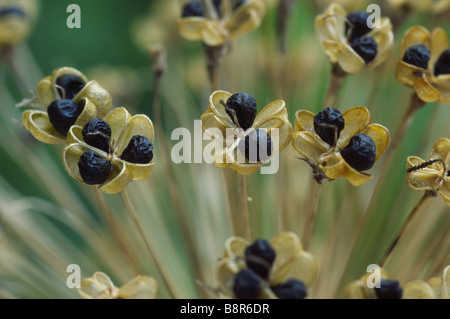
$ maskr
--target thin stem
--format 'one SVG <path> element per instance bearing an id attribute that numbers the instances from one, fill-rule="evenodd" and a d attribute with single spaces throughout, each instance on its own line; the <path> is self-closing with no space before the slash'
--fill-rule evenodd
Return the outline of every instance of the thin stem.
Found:
<path id="1" fill-rule="evenodd" d="M 278 35 L 278 50 L 281 54 L 285 55 L 287 50 L 286 46 L 287 30 L 288 23 L 292 6 L 293 4 L 293 0 L 279 0 L 278 9 L 277 31 Z"/>
<path id="2" fill-rule="evenodd" d="M 219 75 L 219 70 L 224 58 L 228 51 L 229 44 L 227 43 L 220 46 L 205 46 L 205 53 L 207 60 L 207 68 L 211 90 L 212 91 L 219 90 L 220 86 Z"/>
<path id="3" fill-rule="evenodd" d="M 239 176 L 240 180 L 240 201 L 241 205 L 243 237 L 248 240 L 250 240 L 251 236 L 250 235 L 250 225 L 249 218 L 248 203 L 247 188 L 246 181 L 246 177 L 245 175 L 241 175 Z"/>
<path id="4" fill-rule="evenodd" d="M 347 73 L 336 63 L 337 64 L 333 64 L 331 72 L 328 86 L 324 102 L 324 107 L 332 106 L 335 104 L 339 91 L 343 84 L 347 75 Z"/>
<path id="5" fill-rule="evenodd" d="M 317 211 L 319 200 L 321 196 L 323 188 L 323 184 L 321 181 L 320 183 L 316 183 L 316 187 L 314 192 L 314 196 L 312 200 L 312 205 L 311 203 L 310 209 L 305 219 L 305 222 L 303 236 L 303 245 L 305 250 L 308 250 L 311 240 L 314 224 L 315 218 Z"/>
<path id="6" fill-rule="evenodd" d="M 384 267 L 387 261 L 391 255 L 394 249 L 397 245 L 399 241 L 411 224 L 413 220 L 427 199 L 436 196 L 435 192 L 431 191 L 426 191 L 425 193 L 420 200 L 415 206 L 408 216 L 402 227 L 399 231 L 396 237 L 391 245 L 379 263 L 379 267 Z"/>
<path id="7" fill-rule="evenodd" d="M 136 261 L 133 257 L 117 225 L 114 220 L 113 215 L 103 195 L 97 187 L 93 186 L 92 188 L 94 197 L 105 217 L 114 237 L 127 260 L 130 264 L 135 274 L 138 275 L 140 271 Z"/>
<path id="8" fill-rule="evenodd" d="M 169 276 L 165 267 L 161 263 L 161 262 L 157 257 L 152 246 L 148 240 L 142 227 L 142 225 L 130 200 L 127 191 L 124 189 L 121 193 L 124 202 L 127 208 L 129 214 L 136 226 L 139 232 L 140 236 L 141 236 L 150 255 L 154 261 L 157 268 L 160 273 L 163 280 L 165 284 L 172 296 L 172 297 L 179 298 L 181 297 L 177 295 L 177 291 L 169 280 Z"/>

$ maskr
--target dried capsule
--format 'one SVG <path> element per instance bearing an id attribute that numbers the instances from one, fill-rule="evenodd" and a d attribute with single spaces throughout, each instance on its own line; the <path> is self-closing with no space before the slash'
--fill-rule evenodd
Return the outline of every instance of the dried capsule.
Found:
<path id="1" fill-rule="evenodd" d="M 107 179 L 110 173 L 112 168 L 111 163 L 104 158 L 92 151 L 87 151 L 82 154 L 79 160 L 78 165 L 80 175 L 85 183 L 89 185 L 99 185 L 104 183 Z"/>
<path id="2" fill-rule="evenodd" d="M 340 138 L 340 133 L 343 129 L 345 125 L 345 121 L 341 113 L 338 109 L 331 107 L 327 107 L 316 115 L 314 118 L 314 131 L 318 134 L 320 138 L 331 146 L 334 146 L 336 141 Z"/>
<path id="3" fill-rule="evenodd" d="M 201 2 L 197 1 L 192 1 L 184 5 L 182 12 L 182 17 L 204 17 L 204 10 L 203 5 Z"/>
<path id="4" fill-rule="evenodd" d="M 363 36 L 371 31 L 371 28 L 369 28 L 367 21 L 370 16 L 369 12 L 359 11 L 350 13 L 347 17 L 346 28 L 345 33 L 348 37 L 350 31 L 350 35 L 349 39 L 352 43 L 354 40 Z"/>
<path id="5" fill-rule="evenodd" d="M 365 37 L 367 38 L 357 38 L 351 42 L 351 46 L 352 48 L 365 62 L 367 64 L 371 62 L 376 58 L 378 49 L 378 46 L 374 38 L 370 37 Z"/>
<path id="6" fill-rule="evenodd" d="M 0 19 L 3 18 L 11 16 L 14 16 L 22 18 L 26 18 L 26 14 L 21 8 L 13 6 L 8 6 L 10 7 L 7 7 L 0 9 Z"/>
<path id="7" fill-rule="evenodd" d="M 450 49 L 446 49 L 440 56 L 435 65 L 435 69 L 434 72 L 435 76 L 438 76 L 442 74 L 450 74 Z"/>
<path id="8" fill-rule="evenodd" d="M 398 281 L 392 280 L 381 280 L 379 288 L 375 288 L 375 292 L 378 299 L 400 299 L 402 298 L 403 290 Z"/>
<path id="9" fill-rule="evenodd" d="M 353 136 L 347 146 L 341 152 L 342 156 L 350 166 L 359 171 L 364 171 L 372 168 L 375 162 L 376 156 L 376 147 L 374 141 L 368 136 L 364 134 L 357 134 Z"/>
<path id="10" fill-rule="evenodd" d="M 248 134 L 245 138 L 240 140 L 238 147 L 239 151 L 252 163 L 259 162 L 264 162 L 270 159 L 273 151 L 273 147 L 271 138 L 264 129 L 256 129 Z"/>
<path id="11" fill-rule="evenodd" d="M 271 289 L 274 293 L 279 299 L 305 299 L 307 296 L 307 288 L 303 282 L 295 279 L 291 279 L 286 282 L 271 287 Z"/>
<path id="12" fill-rule="evenodd" d="M 83 138 L 86 143 L 99 149 L 105 151 L 103 152 L 109 153 L 110 147 L 111 132 L 111 128 L 108 123 L 101 119 L 95 118 L 89 121 L 83 128 L 82 132 Z"/>
<path id="13" fill-rule="evenodd" d="M 407 63 L 416 66 L 420 68 L 427 69 L 428 67 L 428 63 L 430 59 L 430 51 L 427 46 L 421 45 L 416 45 L 407 49 L 402 60 Z"/>
<path id="14" fill-rule="evenodd" d="M 226 103 L 226 111 L 232 120 L 234 124 L 246 130 L 252 126 L 254 121 L 256 117 L 257 112 L 256 101 L 254 97 L 246 93 L 238 93 L 229 97 Z"/>
<path id="15" fill-rule="evenodd" d="M 268 279 L 269 273 L 274 261 L 276 256 L 276 252 L 267 240 L 259 239 L 252 244 L 246 247 L 245 252 L 245 257 L 246 263 L 248 268 L 252 270 L 262 278 Z"/>
<path id="16" fill-rule="evenodd" d="M 72 100 L 64 99 L 60 99 L 56 100 L 50 104 L 47 111 L 49 119 L 56 131 L 65 136 L 66 136 L 71 126 L 74 125 L 77 119 L 81 113 L 84 108 L 80 106 Z"/>
<path id="17" fill-rule="evenodd" d="M 243 269 L 238 273 L 237 273 L 234 279 L 233 290 L 234 294 L 237 299 L 254 299 L 258 298 L 261 292 L 261 288 L 260 283 L 261 281 L 257 274 L 255 274 L 252 270 L 248 269 Z"/>
<path id="18" fill-rule="evenodd" d="M 56 79 L 56 84 L 58 88 L 59 95 L 65 99 L 69 99 L 70 100 L 74 98 L 84 87 L 85 86 L 85 82 L 79 77 L 72 74 L 66 74 Z"/>
<path id="19" fill-rule="evenodd" d="M 140 164 L 147 164 L 151 162 L 153 158 L 153 145 L 147 137 L 139 135 L 134 135 L 120 157 L 121 159 L 131 163 Z"/>

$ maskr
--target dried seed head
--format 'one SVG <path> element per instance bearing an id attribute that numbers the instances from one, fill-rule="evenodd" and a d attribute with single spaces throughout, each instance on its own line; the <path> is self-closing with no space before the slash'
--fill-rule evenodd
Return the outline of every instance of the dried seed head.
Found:
<path id="1" fill-rule="evenodd" d="M 16 16 L 22 18 L 26 18 L 26 14 L 21 8 L 13 6 L 8 6 L 10 7 L 7 7 L 0 9 L 0 19 L 11 16 Z"/>
<path id="2" fill-rule="evenodd" d="M 60 99 L 56 100 L 50 104 L 47 111 L 49 119 L 56 131 L 65 136 L 66 136 L 71 126 L 74 125 L 77 119 L 81 113 L 84 108 L 80 106 L 72 100 L 64 99 Z"/>
<path id="3" fill-rule="evenodd" d="M 398 281 L 392 280 L 381 280 L 380 284 L 380 288 L 375 288 L 376 296 L 380 299 L 400 299 L 402 298 L 403 290 Z"/>
<path id="4" fill-rule="evenodd" d="M 376 58 L 377 54 L 377 50 L 378 46 L 374 38 L 370 37 L 365 37 L 367 38 L 357 38 L 351 42 L 351 46 L 353 50 L 361 56 L 365 62 L 367 64 L 371 62 Z"/>
<path id="5" fill-rule="evenodd" d="M 72 74 L 65 74 L 57 79 L 56 82 L 58 89 L 59 95 L 65 99 L 69 99 L 70 100 L 74 98 L 84 87 L 85 86 L 85 82 L 79 77 Z"/>
<path id="6" fill-rule="evenodd" d="M 121 159 L 131 163 L 140 164 L 147 164 L 151 162 L 153 158 L 153 145 L 147 137 L 139 135 L 134 135 L 120 157 Z"/>
<path id="7" fill-rule="evenodd" d="M 307 296 L 307 289 L 303 282 L 295 279 L 291 279 L 284 283 L 279 284 L 275 286 L 272 286 L 271 289 L 279 299 L 305 299 Z"/>
<path id="8" fill-rule="evenodd" d="M 251 162 L 263 162 L 269 160 L 272 154 L 273 150 L 272 140 L 265 130 L 261 129 L 256 129 L 248 134 L 245 138 L 240 140 L 238 147 L 239 151 Z"/>
<path id="9" fill-rule="evenodd" d="M 234 278 L 233 290 L 234 294 L 237 299 L 254 299 L 258 298 L 261 292 L 260 279 L 257 274 L 255 274 L 252 270 L 248 269 L 242 269 Z"/>
<path id="10" fill-rule="evenodd" d="M 368 12 L 361 11 L 357 11 L 349 14 L 347 17 L 348 22 L 346 22 L 346 26 L 345 33 L 347 36 L 351 31 L 349 39 L 351 43 L 357 38 L 359 38 L 370 32 L 372 30 L 368 26 L 367 21 L 370 16 Z"/>
<path id="11" fill-rule="evenodd" d="M 82 154 L 79 160 L 78 164 L 79 172 L 84 182 L 89 185 L 99 185 L 104 183 L 107 179 L 110 173 L 112 168 L 111 163 L 104 158 L 92 151 L 87 151 Z"/>
<path id="12" fill-rule="evenodd" d="M 421 45 L 416 45 L 407 49 L 402 60 L 403 61 L 407 63 L 411 64 L 420 68 L 427 69 L 428 67 L 428 63 L 430 59 L 430 51 L 427 46 Z"/>
<path id="13" fill-rule="evenodd" d="M 252 126 L 256 116 L 257 112 L 256 101 L 254 97 L 246 93 L 238 93 L 229 97 L 226 103 L 226 111 L 232 120 L 234 124 L 238 125 L 245 130 L 246 130 Z M 239 123 L 235 123 L 237 119 Z"/>
<path id="14" fill-rule="evenodd" d="M 98 118 L 94 118 L 89 121 L 83 128 L 82 133 L 84 140 L 86 143 L 99 149 L 105 151 L 103 152 L 109 153 L 110 146 L 111 132 L 111 128 L 108 123 L 103 120 Z"/>
<path id="15" fill-rule="evenodd" d="M 272 266 L 276 256 L 276 252 L 267 240 L 259 239 L 252 244 L 248 246 L 245 250 L 245 258 L 247 266 L 250 269 L 260 276 L 261 278 L 268 279 L 270 270 Z"/>
<path id="16" fill-rule="evenodd" d="M 316 133 L 320 136 L 320 138 L 331 146 L 334 146 L 336 141 L 340 138 L 340 133 L 343 129 L 345 125 L 345 121 L 341 113 L 338 109 L 331 107 L 327 107 L 316 115 L 314 118 L 314 129 Z"/>
<path id="17" fill-rule="evenodd" d="M 357 134 L 353 136 L 347 146 L 341 152 L 342 156 L 350 166 L 359 171 L 364 171 L 372 168 L 375 162 L 376 156 L 376 147 L 374 141 L 368 136 L 364 134 Z"/>
<path id="18" fill-rule="evenodd" d="M 450 74 L 450 49 L 446 49 L 440 56 L 435 65 L 435 69 L 434 72 L 435 76 L 438 76 L 442 74 Z"/>
<path id="19" fill-rule="evenodd" d="M 197 1 L 191 1 L 184 5 L 182 12 L 182 17 L 204 17 L 204 10 L 203 5 L 201 2 Z"/>

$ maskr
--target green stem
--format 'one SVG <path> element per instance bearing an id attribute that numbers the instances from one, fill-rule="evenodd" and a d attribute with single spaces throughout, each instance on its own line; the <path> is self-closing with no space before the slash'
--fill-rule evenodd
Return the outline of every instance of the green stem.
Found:
<path id="1" fill-rule="evenodd" d="M 250 224 L 249 219 L 248 203 L 247 188 L 246 181 L 246 177 L 245 175 L 241 175 L 239 176 L 240 180 L 240 198 L 242 217 L 242 221 L 243 237 L 248 240 L 252 239 L 251 238 Z"/>
<path id="2" fill-rule="evenodd" d="M 313 197 L 309 212 L 306 216 L 305 221 L 303 236 L 303 245 L 305 250 L 308 250 L 310 245 L 312 235 L 314 226 L 315 219 L 319 202 L 319 200 L 321 196 L 323 188 L 323 182 L 318 182 L 320 183 L 316 183 L 316 187 L 314 193 L 314 197 Z"/>

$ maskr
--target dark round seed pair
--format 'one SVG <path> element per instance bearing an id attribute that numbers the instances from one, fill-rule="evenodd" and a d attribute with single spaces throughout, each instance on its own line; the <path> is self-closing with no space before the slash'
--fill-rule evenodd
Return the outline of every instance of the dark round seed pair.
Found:
<path id="1" fill-rule="evenodd" d="M 407 63 L 416 66 L 420 68 L 427 69 L 428 67 L 428 63 L 430 59 L 430 51 L 427 46 L 421 45 L 416 45 L 407 49 L 407 50 L 404 55 L 402 60 Z"/>
<path id="2" fill-rule="evenodd" d="M 392 280 L 381 280 L 379 288 L 375 288 L 375 292 L 378 299 L 401 299 L 403 294 L 403 290 L 398 281 Z"/>
<path id="3" fill-rule="evenodd" d="M 345 121 L 341 113 L 338 109 L 331 107 L 327 107 L 316 115 L 314 118 L 314 129 L 321 139 L 327 143 L 331 146 L 334 146 L 340 136 L 340 132 L 344 129 Z"/>
<path id="4" fill-rule="evenodd" d="M 253 270 L 246 268 L 238 272 L 234 278 L 233 289 L 234 296 L 238 299 L 257 299 L 261 292 L 261 279 Z"/>
<path id="5" fill-rule="evenodd" d="M 442 74 L 450 74 L 450 49 L 446 49 L 440 56 L 437 61 L 435 65 L 435 69 L 434 72 L 435 76 L 438 76 Z"/>
<path id="6" fill-rule="evenodd" d="M 109 153 L 110 149 L 111 132 L 111 128 L 109 124 L 105 121 L 98 118 L 94 118 L 89 121 L 83 128 L 82 133 L 84 141 L 88 144 L 99 149 L 105 151 L 103 152 Z"/>
<path id="7" fill-rule="evenodd" d="M 151 162 L 153 158 L 153 145 L 147 137 L 139 135 L 133 136 L 128 145 L 122 153 L 120 157 L 121 159 L 131 163 L 140 164 L 147 164 Z"/>
<path id="8" fill-rule="evenodd" d="M 307 288 L 301 280 L 291 279 L 286 282 L 271 287 L 271 289 L 274 293 L 279 299 L 305 299 L 307 296 Z"/>
<path id="9" fill-rule="evenodd" d="M 85 82 L 79 77 L 71 74 L 67 74 L 60 77 L 56 80 L 56 84 L 58 87 L 57 89 L 59 94 L 62 98 L 71 100 L 72 99 L 84 88 L 85 84 Z"/>
<path id="10" fill-rule="evenodd" d="M 0 9 L 0 19 L 3 18 L 10 16 L 16 16 L 22 18 L 26 18 L 26 14 L 21 8 L 13 6 L 8 6 L 10 7 L 7 7 Z"/>
<path id="11" fill-rule="evenodd" d="M 58 133 L 63 134 L 61 135 L 66 136 L 71 126 L 74 125 L 83 110 L 84 106 L 79 105 L 72 100 L 68 99 L 59 99 L 52 102 L 48 107 L 47 112 L 51 123 Z"/>
<path id="12" fill-rule="evenodd" d="M 243 129 L 246 130 L 252 126 L 254 121 L 256 117 L 257 111 L 256 101 L 254 97 L 249 94 L 245 93 L 236 93 L 229 97 L 226 103 L 226 111 L 229 116 L 235 125 L 237 125 Z"/>
<path id="13" fill-rule="evenodd" d="M 275 251 L 268 241 L 263 239 L 259 239 L 250 245 L 245 249 L 245 258 L 247 267 L 253 271 L 263 279 L 268 279 L 271 268 L 275 259 L 276 255 Z"/>
<path id="14" fill-rule="evenodd" d="M 96 185 L 103 184 L 107 179 L 112 169 L 111 163 L 107 160 L 96 153 L 92 151 L 87 151 L 82 154 L 79 160 L 78 165 L 80 175 L 85 183 L 89 185 Z"/>
<path id="15" fill-rule="evenodd" d="M 345 25 L 345 33 L 349 38 L 351 44 L 355 39 L 360 38 L 371 31 L 367 23 L 368 18 L 371 17 L 369 13 L 362 11 L 351 12 L 347 17 L 347 21 Z"/>
<path id="16" fill-rule="evenodd" d="M 264 129 L 256 129 L 248 134 L 245 138 L 240 140 L 238 147 L 239 151 L 252 163 L 257 162 L 261 162 L 269 160 L 273 152 L 273 147 L 271 138 Z"/>
<path id="17" fill-rule="evenodd" d="M 374 38 L 370 37 L 367 37 L 363 38 L 357 38 L 352 41 L 351 44 L 352 49 L 363 59 L 366 64 L 368 64 L 373 61 L 376 57 L 378 52 L 378 46 Z"/>

